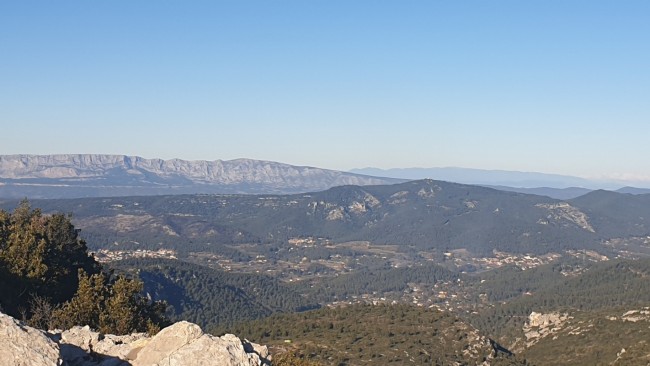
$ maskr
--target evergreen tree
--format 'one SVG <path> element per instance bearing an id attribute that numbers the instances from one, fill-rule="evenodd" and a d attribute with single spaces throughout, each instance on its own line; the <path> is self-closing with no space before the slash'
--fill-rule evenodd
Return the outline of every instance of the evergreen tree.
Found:
<path id="1" fill-rule="evenodd" d="M 100 315 L 107 291 L 105 276 L 101 273 L 88 276 L 83 270 L 79 270 L 79 285 L 75 296 L 61 307 L 53 312 L 54 323 L 57 328 L 67 329 L 75 325 L 88 325 L 94 328 L 98 328 L 99 324 Z"/>
<path id="2" fill-rule="evenodd" d="M 0 209 L 0 310 L 15 317 L 31 320 L 31 324 L 38 327 L 56 326 L 64 329 L 74 325 L 87 325 L 104 332 L 123 334 L 135 331 L 155 331 L 166 322 L 163 315 L 166 307 L 164 303 L 153 303 L 141 295 L 143 286 L 140 281 L 119 277 L 111 281 L 102 271 L 100 264 L 88 253 L 86 243 L 79 236 L 79 230 L 72 225 L 70 216 L 62 214 L 45 215 L 38 209 L 33 210 L 25 199 L 11 214 Z"/>
<path id="3" fill-rule="evenodd" d="M 10 315 L 16 315 L 21 308 L 29 310 L 28 301 L 35 296 L 48 299 L 54 304 L 62 303 L 73 296 L 78 286 L 78 270 L 81 269 L 90 274 L 99 273 L 100 267 L 93 257 L 88 255 L 86 243 L 78 237 L 79 230 L 75 229 L 68 216 L 63 214 L 45 215 L 38 209 L 32 210 L 28 201 L 23 200 L 12 214 L 0 210 L 0 263 L 2 267 L 2 280 L 7 282 L 1 287 L 7 290 L 0 302 Z"/>

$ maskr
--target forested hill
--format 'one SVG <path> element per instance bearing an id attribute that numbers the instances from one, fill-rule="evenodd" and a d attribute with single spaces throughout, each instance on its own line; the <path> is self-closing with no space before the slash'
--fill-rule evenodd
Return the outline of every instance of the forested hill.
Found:
<path id="1" fill-rule="evenodd" d="M 639 260 L 613 260 L 589 265 L 582 274 L 567 274 L 566 270 L 577 264 L 562 261 L 525 271 L 514 268 L 503 268 L 482 274 L 478 278 L 482 280 L 475 284 L 474 292 L 485 294 L 485 299 L 494 302 L 503 302 L 500 306 L 487 308 L 475 317 L 475 325 L 494 335 L 503 335 L 503 331 L 513 327 L 520 327 L 532 311 L 553 311 L 559 309 L 570 309 L 587 311 L 617 307 L 641 307 L 650 305 L 650 294 L 647 290 L 650 273 L 650 259 Z"/>
<path id="2" fill-rule="evenodd" d="M 512 267 L 499 269 L 478 275 L 467 292 L 476 294 L 493 305 L 484 307 L 469 315 L 472 324 L 493 337 L 506 347 L 536 365 L 647 365 L 650 355 L 650 348 L 647 342 L 650 336 L 650 294 L 647 290 L 650 273 L 650 258 L 635 260 L 613 260 L 590 264 L 579 260 L 563 260 L 525 271 Z M 534 313 L 543 315 L 548 320 L 534 325 L 531 319 Z"/>
<path id="3" fill-rule="evenodd" d="M 633 194 L 619 193 L 602 190 L 598 190 L 574 199 L 570 201 L 572 205 L 580 208 L 590 219 L 591 224 L 595 227 L 602 236 L 610 238 L 632 236 L 648 236 L 650 232 L 650 194 Z"/>
<path id="4" fill-rule="evenodd" d="M 174 321 L 187 320 L 200 325 L 204 328 L 217 325 L 229 325 L 236 321 L 255 319 L 267 316 L 277 312 L 294 312 L 317 308 L 316 303 L 302 296 L 291 286 L 281 283 L 278 279 L 258 274 L 230 273 L 185 262 L 174 260 L 152 259 L 133 259 L 110 263 L 113 268 L 139 278 L 144 284 L 144 290 L 152 299 L 165 301 L 169 305 L 167 315 Z"/>
<path id="5" fill-rule="evenodd" d="M 650 196 L 595 192 L 574 200 L 562 201 L 540 196 L 500 191 L 483 187 L 428 180 L 393 185 L 373 186 L 343 186 L 316 193 L 289 195 L 197 195 L 97 198 L 58 200 L 37 200 L 33 203 L 47 211 L 72 212 L 76 226 L 82 228 L 84 235 L 95 248 L 117 243 L 137 242 L 139 248 L 180 247 L 191 250 L 209 250 L 205 244 L 262 243 L 286 243 L 291 237 L 321 237 L 336 242 L 364 240 L 380 244 L 398 244 L 424 250 L 464 248 L 478 254 L 488 254 L 495 250 L 523 253 L 543 253 L 568 249 L 596 249 L 603 252 L 602 242 L 612 238 L 650 235 Z M 630 231 L 615 229 L 624 224 L 631 227 Z M 15 202 L 4 202 L 4 207 L 11 208 Z"/>

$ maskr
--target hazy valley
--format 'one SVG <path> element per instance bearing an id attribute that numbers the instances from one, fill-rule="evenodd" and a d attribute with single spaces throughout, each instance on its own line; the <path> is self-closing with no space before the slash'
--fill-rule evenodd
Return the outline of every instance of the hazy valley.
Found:
<path id="1" fill-rule="evenodd" d="M 650 75 L 648 45 L 650 1 L 568 1 L 224 1 L 176 2 L 143 0 L 114 2 L 0 1 L 0 106 L 0 366 L 433 366 L 650 366 L 650 167 L 648 90 Z"/>

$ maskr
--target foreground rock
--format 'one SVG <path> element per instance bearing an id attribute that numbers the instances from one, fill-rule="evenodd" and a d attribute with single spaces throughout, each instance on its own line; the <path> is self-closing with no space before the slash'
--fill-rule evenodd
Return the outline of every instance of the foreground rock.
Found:
<path id="1" fill-rule="evenodd" d="M 115 366 L 146 366 L 150 365 L 169 366 L 197 365 L 250 366 L 270 365 L 270 359 L 267 347 L 244 341 L 233 335 L 228 334 L 221 337 L 215 337 L 204 333 L 198 325 L 187 322 L 180 322 L 164 329 L 152 338 L 143 333 L 122 336 L 106 335 L 93 331 L 88 327 L 77 327 L 64 331 L 44 332 L 27 326 L 7 315 L 0 314 L 0 362 L 1 366 L 57 366 L 61 365 L 76 366 L 88 365 Z"/>
<path id="2" fill-rule="evenodd" d="M 268 357 L 268 350 L 265 346 L 261 346 L 244 341 L 231 334 L 220 337 L 216 337 L 203 333 L 198 325 L 187 322 L 179 322 L 163 330 L 147 342 L 143 342 L 142 348 L 134 347 L 130 355 L 135 355 L 132 364 L 136 366 L 157 365 L 163 366 L 182 365 L 248 365 L 253 366 L 265 364 Z"/>
<path id="3" fill-rule="evenodd" d="M 26 326 L 9 316 L 0 313 L 0 355 L 0 364 L 8 366 L 42 366 L 59 365 L 63 362 L 59 356 L 59 347 L 42 332 L 38 330 Z"/>

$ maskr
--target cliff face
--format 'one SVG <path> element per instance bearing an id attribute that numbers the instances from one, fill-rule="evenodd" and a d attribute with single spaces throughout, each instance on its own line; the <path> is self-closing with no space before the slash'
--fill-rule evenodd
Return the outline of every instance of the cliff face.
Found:
<path id="1" fill-rule="evenodd" d="M 9 316 L 0 313 L 0 355 L 0 364 L 10 366 L 53 366 L 57 365 L 82 366 L 146 366 L 150 365 L 171 366 L 197 365 L 252 366 L 270 365 L 270 358 L 267 348 L 238 338 L 230 333 L 221 337 L 216 337 L 203 333 L 199 326 L 188 322 L 178 322 L 164 329 L 152 338 L 142 334 L 137 334 L 122 336 L 106 335 L 91 331 L 88 327 L 77 327 L 64 331 L 44 332 L 27 326 Z"/>
<path id="2" fill-rule="evenodd" d="M 96 195 L 122 195 L 124 189 L 154 189 L 153 194 L 164 194 L 163 189 L 174 190 L 168 193 L 291 193 L 324 190 L 334 186 L 347 185 L 367 185 L 396 183 L 404 180 L 367 176 L 331 170 L 300 166 L 295 166 L 273 162 L 246 159 L 205 161 L 146 159 L 134 156 L 78 154 L 79 155 L 8 155 L 0 156 L 0 185 L 4 184 L 3 197 L 18 196 L 9 192 L 39 188 L 42 193 L 47 187 L 51 192 L 63 191 L 65 187 L 81 189 L 79 196 L 89 196 L 88 188 L 103 189 Z M 71 197 L 70 193 L 64 195 L 60 193 L 48 198 Z M 119 194 L 111 194 L 111 190 L 119 190 Z M 138 194 L 148 194 L 144 192 L 131 192 Z"/>

